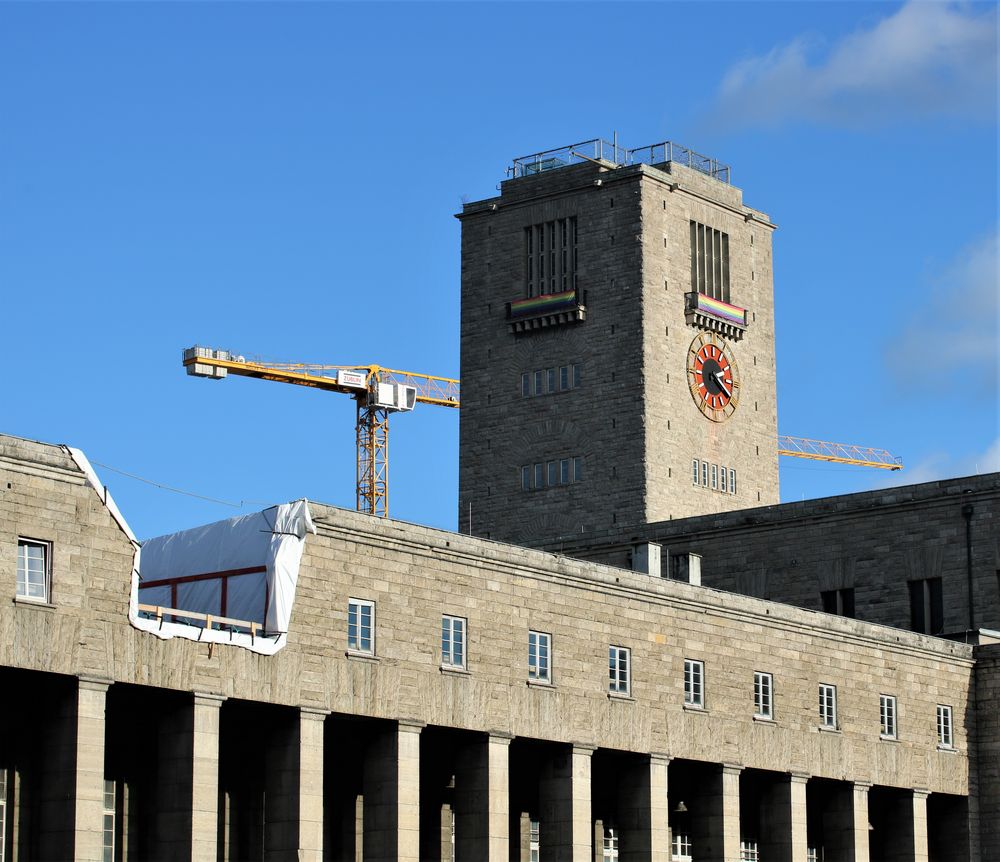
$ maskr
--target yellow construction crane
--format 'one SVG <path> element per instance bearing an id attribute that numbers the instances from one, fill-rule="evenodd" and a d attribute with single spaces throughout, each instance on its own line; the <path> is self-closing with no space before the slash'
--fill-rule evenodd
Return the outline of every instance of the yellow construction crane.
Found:
<path id="1" fill-rule="evenodd" d="M 357 511 L 388 518 L 388 419 L 390 413 L 411 411 L 417 403 L 459 408 L 459 380 L 390 369 L 375 365 L 317 365 L 293 363 L 264 363 L 225 351 L 196 346 L 183 351 L 183 363 L 189 375 L 220 379 L 232 374 L 298 385 L 351 395 L 357 404 L 356 440 L 357 444 Z"/>
<path id="2" fill-rule="evenodd" d="M 232 374 L 338 392 L 354 396 L 357 406 L 356 440 L 357 444 L 357 511 L 388 518 L 388 418 L 390 413 L 410 411 L 417 402 L 455 408 L 460 408 L 460 380 L 389 369 L 376 365 L 330 365 L 287 363 L 264 363 L 225 351 L 196 346 L 183 351 L 183 363 L 189 375 L 220 379 Z M 778 435 L 778 455 L 892 470 L 902 469 L 901 459 L 884 450 Z"/>

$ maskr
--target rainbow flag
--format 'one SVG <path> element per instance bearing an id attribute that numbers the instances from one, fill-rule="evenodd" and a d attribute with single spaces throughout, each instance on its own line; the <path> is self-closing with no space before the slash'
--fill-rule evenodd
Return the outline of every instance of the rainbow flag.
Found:
<path id="1" fill-rule="evenodd" d="M 577 303 L 576 290 L 570 290 L 564 292 L 552 294 L 544 294 L 530 298 L 512 301 L 510 305 L 510 317 L 515 318 L 530 315 L 543 314 L 575 306 Z"/>
<path id="2" fill-rule="evenodd" d="M 697 310 L 705 312 L 721 319 L 736 323 L 742 326 L 746 326 L 746 310 L 703 294 L 699 293 L 697 297 Z"/>

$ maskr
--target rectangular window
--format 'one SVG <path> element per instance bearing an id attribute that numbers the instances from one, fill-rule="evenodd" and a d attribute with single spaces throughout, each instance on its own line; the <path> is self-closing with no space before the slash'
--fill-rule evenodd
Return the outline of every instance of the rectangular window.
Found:
<path id="1" fill-rule="evenodd" d="M 548 393 L 554 393 L 557 389 L 557 372 L 555 368 L 551 368 L 547 370 L 547 389 Z"/>
<path id="2" fill-rule="evenodd" d="M 698 485 L 700 480 L 699 479 L 700 472 L 698 459 L 694 459 L 692 462 L 692 480 L 694 485 Z"/>
<path id="3" fill-rule="evenodd" d="M 560 471 L 559 480 L 561 484 L 566 484 L 570 482 L 570 459 L 560 459 L 559 466 Z"/>
<path id="4" fill-rule="evenodd" d="M 539 489 L 544 487 L 544 482 L 545 478 L 544 471 L 544 465 L 540 463 L 534 465 L 534 488 Z"/>
<path id="5" fill-rule="evenodd" d="M 359 652 L 370 654 L 374 654 L 374 630 L 375 608 L 374 602 L 352 598 L 350 597 L 348 611 L 348 649 Z"/>
<path id="6" fill-rule="evenodd" d="M 564 391 L 570 389 L 570 370 L 569 366 L 562 366 L 559 370 L 560 390 Z"/>
<path id="7" fill-rule="evenodd" d="M 736 482 L 736 473 L 735 469 L 730 469 L 729 473 L 730 481 L 730 494 L 736 494 L 737 487 Z"/>
<path id="8" fill-rule="evenodd" d="M 916 632 L 934 635 L 944 633 L 942 580 L 940 577 L 926 579 L 909 582 L 911 613 L 911 629 Z"/>
<path id="9" fill-rule="evenodd" d="M 937 724 L 938 746 L 945 748 L 954 748 L 952 713 L 952 707 L 945 705 L 937 705 Z"/>
<path id="10" fill-rule="evenodd" d="M 822 591 L 821 596 L 824 612 L 854 618 L 855 614 L 854 588 L 842 588 L 834 590 Z"/>
<path id="11" fill-rule="evenodd" d="M 837 729 L 837 723 L 836 686 L 827 684 L 819 684 L 819 709 L 820 725 L 826 728 Z"/>
<path id="12" fill-rule="evenodd" d="M 531 376 L 527 371 L 521 374 L 521 393 L 522 397 L 530 397 L 531 393 Z"/>
<path id="13" fill-rule="evenodd" d="M 548 479 L 547 484 L 550 486 L 554 486 L 559 483 L 558 462 L 554 460 L 547 462 L 547 475 Z"/>
<path id="14" fill-rule="evenodd" d="M 882 694 L 880 697 L 880 717 L 881 737 L 895 739 L 897 735 L 896 722 L 896 697 Z"/>
<path id="15" fill-rule="evenodd" d="M 577 364 L 572 365 L 573 383 L 573 387 L 577 388 L 581 386 L 581 367 Z"/>
<path id="16" fill-rule="evenodd" d="M 582 457 L 575 457 L 573 460 L 573 465 L 574 475 L 573 481 L 581 481 L 583 477 L 583 461 Z"/>
<path id="17" fill-rule="evenodd" d="M 618 831 L 613 827 L 607 825 L 604 829 L 603 843 L 602 862 L 618 862 L 619 858 L 619 840 Z"/>
<path id="18" fill-rule="evenodd" d="M 6 857 L 5 853 L 6 843 L 7 801 L 7 770 L 0 766 L 0 862 L 4 862 Z"/>
<path id="19" fill-rule="evenodd" d="M 708 485 L 708 466 L 707 462 L 701 462 L 702 482 L 701 481 L 702 486 L 707 487 Z"/>
<path id="20" fill-rule="evenodd" d="M 19 538 L 18 544 L 16 598 L 48 603 L 50 595 L 50 570 L 51 544 L 44 542 Z"/>
<path id="21" fill-rule="evenodd" d="M 692 846 L 689 834 L 673 831 L 672 852 L 672 862 L 692 862 Z"/>
<path id="22" fill-rule="evenodd" d="M 464 669 L 466 665 L 465 634 L 466 630 L 466 619 L 445 615 L 442 618 L 442 666 L 447 667 Z"/>
<path id="23" fill-rule="evenodd" d="M 684 701 L 685 705 L 704 708 L 704 662 L 693 660 L 685 660 L 684 667 Z"/>
<path id="24" fill-rule="evenodd" d="M 753 840 L 741 840 L 740 847 L 740 858 L 741 862 L 759 862 L 760 859 L 758 842 Z"/>
<path id="25" fill-rule="evenodd" d="M 530 490 L 531 486 L 531 468 L 529 464 L 521 468 L 521 486 L 524 491 Z"/>
<path id="26" fill-rule="evenodd" d="M 530 819 L 529 836 L 529 850 L 530 862 L 540 862 L 540 823 L 538 820 Z"/>
<path id="27" fill-rule="evenodd" d="M 719 470 L 720 476 L 720 488 L 721 492 L 726 493 L 728 492 L 728 487 L 727 468 L 724 466 L 720 466 Z"/>
<path id="28" fill-rule="evenodd" d="M 529 630 L 528 647 L 528 673 L 529 679 L 547 683 L 551 682 L 550 659 L 550 649 L 551 639 L 549 634 Z"/>
<path id="29" fill-rule="evenodd" d="M 730 301 L 729 240 L 728 234 L 691 220 L 690 225 L 691 269 L 691 289 L 727 303 Z"/>
<path id="30" fill-rule="evenodd" d="M 630 649 L 618 646 L 609 646 L 609 692 L 625 695 L 630 694 Z"/>
<path id="31" fill-rule="evenodd" d="M 713 464 L 711 466 L 711 488 L 714 490 L 718 489 L 718 469 L 717 465 Z"/>
<path id="32" fill-rule="evenodd" d="M 526 292 L 528 297 L 573 290 L 576 286 L 576 245 L 577 241 L 576 218 L 572 217 L 532 225 L 525 228 L 526 274 Z"/>
<path id="33" fill-rule="evenodd" d="M 543 395 L 543 384 L 544 376 L 543 371 L 537 369 L 534 373 L 534 395 Z"/>
<path id="34" fill-rule="evenodd" d="M 103 802 L 103 862 L 115 862 L 115 836 L 116 788 L 115 781 L 106 779 L 104 783 Z"/>
<path id="35" fill-rule="evenodd" d="M 754 672 L 754 716 L 761 719 L 773 719 L 773 704 L 772 689 L 773 679 L 771 673 Z"/>

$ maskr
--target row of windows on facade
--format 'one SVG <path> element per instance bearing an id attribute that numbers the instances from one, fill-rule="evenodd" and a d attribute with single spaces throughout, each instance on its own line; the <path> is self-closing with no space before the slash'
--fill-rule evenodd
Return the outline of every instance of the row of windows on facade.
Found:
<path id="1" fill-rule="evenodd" d="M 348 604 L 348 650 L 373 656 L 375 652 L 375 604 L 371 601 L 351 598 Z M 466 669 L 467 622 L 464 618 L 444 614 L 442 618 L 441 647 L 441 661 L 444 668 Z M 532 682 L 552 684 L 552 642 L 550 634 L 532 630 L 528 632 L 527 653 L 527 679 Z M 627 697 L 631 696 L 632 665 L 630 648 L 610 644 L 608 654 L 608 692 L 613 695 Z M 702 709 L 706 707 L 706 685 L 704 661 L 685 659 L 683 681 L 684 705 L 691 708 Z M 772 673 L 755 671 L 753 682 L 754 718 L 761 720 L 774 721 L 774 686 Z M 819 687 L 819 723 L 822 728 L 838 730 L 837 689 L 833 684 L 821 683 Z M 880 694 L 880 736 L 886 739 L 898 739 L 897 702 L 894 695 Z M 952 707 L 945 705 L 937 705 L 937 728 L 939 745 L 949 748 L 953 746 Z"/>
<path id="2" fill-rule="evenodd" d="M 580 387 L 581 383 L 581 368 L 579 364 L 571 364 L 562 366 L 521 373 L 521 397 L 531 397 L 545 395 Z"/>
<path id="3" fill-rule="evenodd" d="M 576 456 L 530 465 L 525 465 L 520 468 L 520 475 L 521 487 L 523 491 L 536 490 L 548 487 L 568 484 L 581 481 L 583 477 L 583 457 Z"/>
<path id="4" fill-rule="evenodd" d="M 526 269 L 527 297 L 564 292 L 575 289 L 577 266 L 577 221 L 575 216 L 532 225 L 525 228 Z"/>
<path id="5" fill-rule="evenodd" d="M 696 459 L 692 459 L 692 483 L 696 485 L 729 494 L 737 494 L 737 477 L 735 468 L 728 468 L 724 465 L 718 465 Z"/>
<path id="6" fill-rule="evenodd" d="M 910 618 L 911 630 L 921 633 L 938 635 L 944 633 L 943 586 L 941 576 L 911 581 L 908 584 L 910 603 Z M 820 596 L 824 612 L 851 618 L 855 618 L 855 589 L 850 586 L 836 589 L 821 591 Z"/>

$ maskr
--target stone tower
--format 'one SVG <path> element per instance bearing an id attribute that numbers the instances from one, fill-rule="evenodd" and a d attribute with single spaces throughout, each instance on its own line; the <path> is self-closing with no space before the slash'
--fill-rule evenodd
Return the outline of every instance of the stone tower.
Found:
<path id="1" fill-rule="evenodd" d="M 459 530 L 528 546 L 591 530 L 778 503 L 778 487 L 772 250 L 773 225 L 764 213 L 744 206 L 741 190 L 729 184 L 729 168 L 670 142 L 630 151 L 598 140 L 515 160 L 499 196 L 466 204 L 462 210 L 461 379 Z"/>

